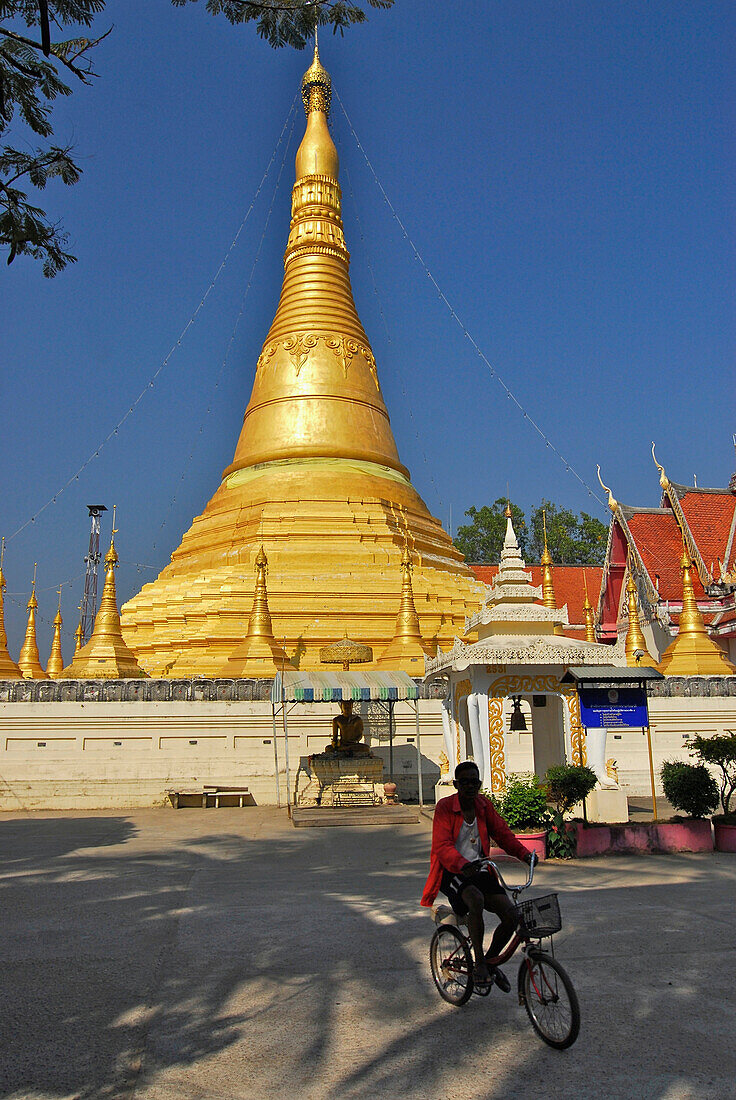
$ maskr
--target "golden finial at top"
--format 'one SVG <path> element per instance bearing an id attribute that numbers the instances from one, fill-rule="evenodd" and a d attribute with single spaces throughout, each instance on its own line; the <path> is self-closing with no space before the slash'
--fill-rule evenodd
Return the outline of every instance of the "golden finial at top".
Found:
<path id="1" fill-rule="evenodd" d="M 506 508 L 504 514 L 507 519 L 512 519 L 512 511 L 509 499 L 507 497 L 507 503 Z"/>
<path id="2" fill-rule="evenodd" d="M 6 582 L 4 577 L 3 568 L 5 545 L 5 536 L 2 536 L 0 548 L 0 590 L 6 586 Z"/>
<path id="3" fill-rule="evenodd" d="M 608 507 L 611 512 L 615 512 L 618 507 L 618 502 L 613 496 L 609 487 L 605 485 L 601 478 L 600 465 L 597 465 L 597 474 L 600 485 L 608 494 Z"/>
<path id="4" fill-rule="evenodd" d="M 38 603 L 36 598 L 35 589 L 37 569 L 37 563 L 34 563 L 34 571 L 32 585 L 32 590 L 30 598 L 27 604 L 27 610 L 37 609 Z"/>
<path id="5" fill-rule="evenodd" d="M 115 525 L 116 513 L 116 504 L 113 507 L 113 515 L 110 547 L 105 557 L 105 563 L 108 570 L 117 566 L 119 559 L 114 544 L 114 537 L 118 530 Z"/>
<path id="6" fill-rule="evenodd" d="M 301 90 L 306 115 L 313 111 L 321 111 L 328 117 L 331 104 L 331 77 L 322 65 L 319 56 L 316 29 L 315 27 L 315 42 L 313 62 L 303 76 Z"/>
<path id="7" fill-rule="evenodd" d="M 669 481 L 665 472 L 664 467 L 660 465 L 657 461 L 655 453 L 655 443 L 653 440 L 652 445 L 652 455 L 655 465 L 659 471 L 660 477 L 660 485 L 664 490 L 669 486 Z"/>
<path id="8" fill-rule="evenodd" d="M 548 549 L 546 525 L 546 509 L 543 509 L 543 540 L 544 546 L 542 555 L 540 561 L 541 565 L 553 565 L 551 556 Z"/>

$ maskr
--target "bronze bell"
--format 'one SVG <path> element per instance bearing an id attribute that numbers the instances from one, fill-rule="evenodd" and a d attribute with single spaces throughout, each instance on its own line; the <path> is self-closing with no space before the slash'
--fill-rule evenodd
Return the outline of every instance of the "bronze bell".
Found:
<path id="1" fill-rule="evenodd" d="M 513 702 L 513 710 L 511 714 L 509 728 L 511 732 L 527 731 L 526 719 L 524 714 L 521 709 L 521 695 L 512 696 Z"/>

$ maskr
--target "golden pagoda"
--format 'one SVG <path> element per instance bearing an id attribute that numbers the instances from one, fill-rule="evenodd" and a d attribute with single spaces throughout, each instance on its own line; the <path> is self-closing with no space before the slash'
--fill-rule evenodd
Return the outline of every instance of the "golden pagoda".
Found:
<path id="1" fill-rule="evenodd" d="M 649 652 L 642 629 L 638 603 L 636 586 L 630 562 L 626 589 L 628 606 L 628 628 L 625 641 L 626 664 L 630 667 L 646 667 L 657 668 L 658 664 Z"/>
<path id="2" fill-rule="evenodd" d="M 3 536 L 0 548 L 0 680 L 15 680 L 23 678 L 20 669 L 10 656 L 7 643 L 7 637 L 4 625 L 4 602 L 3 593 L 6 583 L 2 567 L 4 558 L 5 539 Z"/>
<path id="3" fill-rule="evenodd" d="M 41 664 L 39 654 L 36 635 L 36 612 L 38 605 L 35 593 L 36 573 L 36 565 L 34 562 L 34 575 L 31 596 L 27 605 L 28 617 L 24 641 L 19 655 L 18 666 L 24 679 L 47 679 L 48 677 Z"/>
<path id="4" fill-rule="evenodd" d="M 557 608 L 553 580 L 553 561 L 548 548 L 546 526 L 546 510 L 543 508 L 543 528 L 544 548 L 540 561 L 542 576 L 542 584 L 543 606 L 553 610 Z M 561 624 L 555 624 L 554 634 L 563 635 L 563 630 Z"/>
<path id="5" fill-rule="evenodd" d="M 143 667 L 152 675 L 227 675 L 228 662 L 242 642 L 252 603 L 251 575 L 262 543 L 270 563 L 269 600 L 278 635 L 305 668 L 319 667 L 319 649 L 345 632 L 369 642 L 379 656 L 392 641 L 396 624 L 395 581 L 407 540 L 415 556 L 413 591 L 429 646 L 448 645 L 481 601 L 484 589 L 413 487 L 397 451 L 379 381 L 376 362 L 355 307 L 349 276 L 349 256 L 343 233 L 337 152 L 327 127 L 332 85 L 315 48 L 314 61 L 301 82 L 307 128 L 296 156 L 296 178 L 280 302 L 257 363 L 255 377 L 235 455 L 212 499 L 184 536 L 169 565 L 121 609 L 123 631 Z"/>
<path id="6" fill-rule="evenodd" d="M 104 587 L 92 634 L 88 642 L 75 653 L 72 663 L 59 674 L 60 679 L 101 679 L 140 678 L 146 676 L 123 638 L 117 604 L 114 570 L 119 560 L 114 546 L 115 522 L 114 515 L 110 547 L 104 559 L 106 568 Z"/>
<path id="7" fill-rule="evenodd" d="M 584 570 L 583 575 L 585 596 L 583 608 L 585 623 L 585 630 L 586 642 L 595 644 L 597 641 L 595 626 L 594 612 L 589 600 L 587 585 L 587 578 Z"/>
<path id="8" fill-rule="evenodd" d="M 381 655 L 377 663 L 379 667 L 395 669 L 410 672 L 419 670 L 423 672 L 425 656 L 432 656 L 427 651 L 422 640 L 419 620 L 414 601 L 412 582 L 412 562 L 408 546 L 405 546 L 401 561 L 402 581 L 402 591 L 400 607 L 396 620 L 394 636 L 391 642 Z"/>
<path id="9" fill-rule="evenodd" d="M 74 638 L 75 636 L 75 642 L 74 657 L 76 657 L 82 647 L 83 632 L 82 627 L 81 621 L 80 621 L 75 631 Z"/>
<path id="10" fill-rule="evenodd" d="M 61 628 L 63 624 L 61 613 L 61 586 L 58 590 L 59 598 L 59 602 L 57 612 L 53 622 L 54 629 L 49 660 L 47 664 L 46 672 L 49 678 L 55 679 L 59 678 L 63 670 L 63 659 L 61 645 Z"/>
<path id="11" fill-rule="evenodd" d="M 294 668 L 285 652 L 277 643 L 274 637 L 271 618 L 269 610 L 266 578 L 268 567 L 268 561 L 262 545 L 255 561 L 256 571 L 256 581 L 252 608 L 245 641 L 234 650 L 225 668 L 225 675 L 235 678 L 260 677 L 273 677 L 277 672 Z"/>
<path id="12" fill-rule="evenodd" d="M 736 673 L 736 668 L 715 641 L 708 635 L 702 615 L 696 604 L 691 573 L 692 560 L 684 545 L 681 566 L 683 581 L 683 601 L 679 621 L 679 632 L 663 654 L 658 669 L 667 676 L 728 676 Z"/>

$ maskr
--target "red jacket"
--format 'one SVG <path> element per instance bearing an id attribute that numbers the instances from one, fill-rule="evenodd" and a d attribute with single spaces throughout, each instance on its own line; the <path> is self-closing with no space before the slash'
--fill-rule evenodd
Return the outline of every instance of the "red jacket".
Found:
<path id="1" fill-rule="evenodd" d="M 443 869 L 453 873 L 459 873 L 469 861 L 459 853 L 455 845 L 464 819 L 457 794 L 440 800 L 435 807 L 430 858 L 430 871 L 421 900 L 422 906 L 431 906 L 436 898 L 441 882 Z M 476 794 L 475 807 L 481 845 L 484 856 L 488 856 L 492 839 L 507 853 L 522 860 L 527 860 L 528 851 L 515 836 L 487 798 Z"/>

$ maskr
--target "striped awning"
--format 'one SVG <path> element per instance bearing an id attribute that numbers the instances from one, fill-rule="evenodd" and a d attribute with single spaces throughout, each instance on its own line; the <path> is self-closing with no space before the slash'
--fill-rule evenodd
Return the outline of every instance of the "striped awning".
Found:
<path id="1" fill-rule="evenodd" d="M 277 674 L 273 682 L 271 696 L 272 703 L 291 702 L 391 701 L 416 700 L 419 694 L 419 688 L 407 673 L 399 671 L 365 671 L 357 672 L 343 671 L 327 672 L 310 670 L 303 672 L 286 670 Z"/>

